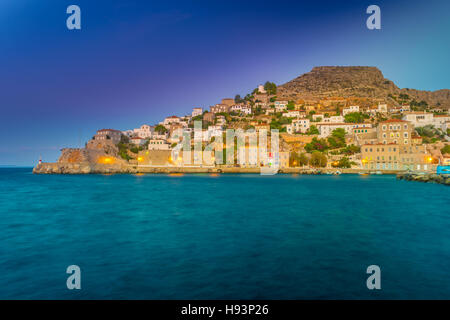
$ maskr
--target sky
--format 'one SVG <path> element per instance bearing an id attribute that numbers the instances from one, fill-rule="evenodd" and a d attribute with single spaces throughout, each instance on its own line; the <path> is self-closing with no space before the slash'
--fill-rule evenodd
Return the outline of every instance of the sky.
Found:
<path id="1" fill-rule="evenodd" d="M 143 124 L 156 124 L 167 116 L 189 114 L 194 106 L 207 108 L 224 98 L 247 94 L 260 84 L 269 81 L 282 84 L 318 66 L 331 65 L 354 65 L 375 66 L 400 87 L 427 90 L 450 88 L 450 1 L 377 1 L 290 1 L 210 0 L 206 1 L 40 0 L 0 0 L 0 165 L 34 166 L 40 157 L 47 162 L 57 161 L 61 148 L 82 146 L 101 128 L 125 130 L 138 127 Z M 373 3 L 381 8 L 381 30 L 368 30 L 366 8 Z M 67 7 L 74 4 L 81 8 L 81 30 L 67 30 Z"/>

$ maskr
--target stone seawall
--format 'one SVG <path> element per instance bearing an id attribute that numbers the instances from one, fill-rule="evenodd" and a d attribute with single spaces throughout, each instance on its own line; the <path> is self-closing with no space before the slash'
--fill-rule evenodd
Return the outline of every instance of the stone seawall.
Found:
<path id="1" fill-rule="evenodd" d="M 131 167 L 122 164 L 114 165 L 109 165 L 93 164 L 88 162 L 74 163 L 69 163 L 59 162 L 57 163 L 43 163 L 39 164 L 33 169 L 33 173 L 38 174 L 101 174 L 124 173 L 135 173 L 138 172 Z"/>
<path id="2" fill-rule="evenodd" d="M 168 174 L 173 173 L 246 173 L 260 174 L 262 170 L 258 168 L 228 167 L 227 166 L 209 167 L 156 167 L 140 166 L 120 163 L 112 164 L 94 164 L 90 162 L 71 163 L 69 162 L 58 162 L 56 163 L 43 163 L 39 164 L 33 169 L 33 173 L 38 174 L 117 174 L 156 173 Z M 318 174 L 335 173 L 337 170 L 344 174 L 357 174 L 362 171 L 358 169 L 312 168 L 280 168 L 278 173 L 295 174 Z M 399 174 L 399 171 L 380 171 L 384 174 Z"/>
<path id="3" fill-rule="evenodd" d="M 397 174 L 397 179 L 410 181 L 425 182 L 430 182 L 442 184 L 446 185 L 450 185 L 450 176 L 448 175 L 443 175 L 445 174 L 438 175 L 434 173 L 423 174 L 407 173 Z"/>

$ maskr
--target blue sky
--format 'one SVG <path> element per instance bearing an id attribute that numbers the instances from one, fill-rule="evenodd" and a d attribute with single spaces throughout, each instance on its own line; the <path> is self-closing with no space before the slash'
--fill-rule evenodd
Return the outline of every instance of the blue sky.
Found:
<path id="1" fill-rule="evenodd" d="M 1 0 L 0 5 L 0 112 L 0 165 L 34 165 L 41 154 L 44 161 L 56 161 L 60 148 L 81 146 L 100 128 L 130 129 L 145 123 L 153 124 L 172 114 L 181 115 L 189 113 L 193 106 L 207 107 L 235 94 L 245 95 L 259 84 L 269 80 L 280 85 L 320 65 L 365 65 L 377 67 L 400 87 L 434 90 L 450 87 L 450 40 L 450 1 L 444 1 L 231 1 L 111 1 L 59 0 L 49 1 Z M 72 4 L 80 5 L 82 15 L 82 30 L 71 31 L 66 28 L 66 7 Z M 382 30 L 367 30 L 365 9 L 372 4 L 381 6 Z"/>

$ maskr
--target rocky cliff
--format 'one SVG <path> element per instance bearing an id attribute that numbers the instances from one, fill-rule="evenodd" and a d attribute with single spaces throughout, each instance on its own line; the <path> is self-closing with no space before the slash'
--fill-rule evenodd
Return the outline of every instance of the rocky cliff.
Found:
<path id="1" fill-rule="evenodd" d="M 437 105 L 444 108 L 450 108 L 450 90 L 446 89 L 435 91 L 424 91 L 413 89 L 400 89 L 390 80 L 385 78 L 380 70 L 376 67 L 360 66 L 324 66 L 320 67 L 314 67 L 311 71 L 300 76 L 278 87 L 277 97 L 290 100 L 309 99 L 315 99 L 317 100 L 329 97 L 336 97 L 351 98 L 351 97 L 389 100 L 389 95 L 394 95 L 407 94 L 411 100 L 421 101 L 424 100 L 431 106 Z"/>
<path id="2" fill-rule="evenodd" d="M 109 142 L 104 143 L 88 144 L 86 148 L 66 148 L 61 150 L 61 155 L 56 163 L 43 163 L 39 164 L 33 169 L 33 173 L 44 174 L 49 174 L 53 173 L 60 174 L 77 174 L 100 173 L 111 173 L 134 172 L 127 162 L 117 156 L 117 148 Z"/>

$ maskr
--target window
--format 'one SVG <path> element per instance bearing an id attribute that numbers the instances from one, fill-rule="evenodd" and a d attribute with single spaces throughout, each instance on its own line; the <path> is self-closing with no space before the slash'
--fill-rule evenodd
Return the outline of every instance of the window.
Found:
<path id="1" fill-rule="evenodd" d="M 408 132 L 404 132 L 404 138 L 408 138 Z"/>
<path id="2" fill-rule="evenodd" d="M 382 128 L 384 132 L 386 129 L 386 125 L 385 126 L 384 124 Z"/>
<path id="3" fill-rule="evenodd" d="M 408 140 L 406 138 L 404 141 L 404 144 L 408 144 Z"/>

